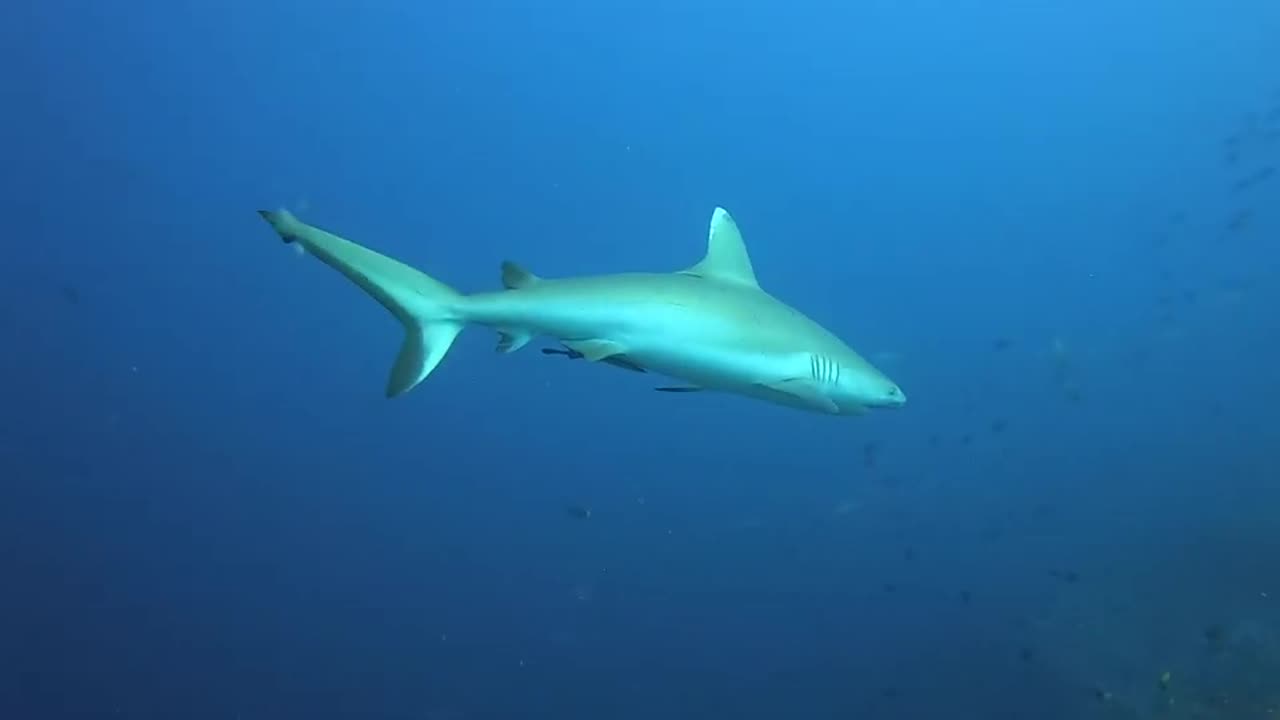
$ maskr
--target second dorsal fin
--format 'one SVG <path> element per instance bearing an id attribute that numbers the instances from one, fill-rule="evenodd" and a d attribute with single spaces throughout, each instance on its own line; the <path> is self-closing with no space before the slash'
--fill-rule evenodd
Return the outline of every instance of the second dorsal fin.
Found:
<path id="1" fill-rule="evenodd" d="M 527 270 L 527 269 L 517 263 L 510 261 L 504 261 L 501 266 L 502 281 L 505 288 L 510 289 L 520 289 L 537 283 L 541 278 Z"/>

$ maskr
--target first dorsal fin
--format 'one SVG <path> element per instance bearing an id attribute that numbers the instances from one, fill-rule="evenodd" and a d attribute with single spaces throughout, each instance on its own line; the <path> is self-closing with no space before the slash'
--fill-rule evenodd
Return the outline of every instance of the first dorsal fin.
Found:
<path id="1" fill-rule="evenodd" d="M 759 288 L 753 269 L 751 261 L 737 225 L 727 211 L 718 206 L 713 213 L 710 225 L 706 255 L 700 262 L 682 272 L 686 274 Z"/>
<path id="2" fill-rule="evenodd" d="M 510 289 L 518 289 L 530 286 L 538 282 L 541 278 L 527 270 L 527 269 L 517 263 L 510 261 L 504 261 L 501 266 L 502 281 L 505 288 Z"/>

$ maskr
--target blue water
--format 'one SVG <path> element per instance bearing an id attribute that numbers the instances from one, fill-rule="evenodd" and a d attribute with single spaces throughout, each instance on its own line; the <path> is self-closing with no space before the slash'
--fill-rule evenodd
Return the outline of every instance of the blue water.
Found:
<path id="1" fill-rule="evenodd" d="M 974 0 L 740 3 L 701 0 L 250 3 L 55 0 L 0 8 L 0 211 L 0 718 L 387 718 L 404 720 L 738 718 L 1267 718 L 1280 703 L 1279 329 L 1280 151 L 1280 6 L 1267 0 L 1228 3 Z M 329 269 L 284 247 L 254 211 L 275 206 L 409 262 L 465 291 L 498 288 L 498 262 L 509 257 L 546 276 L 684 268 L 702 257 L 710 211 L 721 204 L 737 217 L 763 287 L 838 333 L 903 385 L 909 405 L 857 419 L 818 416 L 725 395 L 652 393 L 651 378 L 527 351 L 499 356 L 488 331 L 468 331 L 424 385 L 392 402 L 381 394 L 401 333 L 393 318 Z"/>

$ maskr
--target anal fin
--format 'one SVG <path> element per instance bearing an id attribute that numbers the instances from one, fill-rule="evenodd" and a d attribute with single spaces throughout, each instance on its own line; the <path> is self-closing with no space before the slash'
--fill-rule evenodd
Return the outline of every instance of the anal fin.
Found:
<path id="1" fill-rule="evenodd" d="M 495 351 L 502 353 L 512 353 L 522 348 L 532 340 L 533 335 L 525 331 L 512 329 L 498 329 L 499 340 Z"/>
<path id="2" fill-rule="evenodd" d="M 508 289 L 519 289 L 528 287 L 533 285 L 540 281 L 539 277 L 532 273 L 522 266 L 512 261 L 504 261 L 501 266 L 501 274 L 504 287 Z"/>
<path id="3" fill-rule="evenodd" d="M 584 340 L 562 340 L 562 344 L 571 350 L 576 352 L 589 361 L 596 362 L 615 356 L 625 354 L 626 348 L 615 342 L 607 340 L 591 339 Z"/>

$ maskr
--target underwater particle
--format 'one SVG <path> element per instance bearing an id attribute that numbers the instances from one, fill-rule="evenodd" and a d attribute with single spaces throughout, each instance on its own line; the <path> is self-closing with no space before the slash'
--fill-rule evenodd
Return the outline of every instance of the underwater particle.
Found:
<path id="1" fill-rule="evenodd" d="M 971 434 L 965 433 L 960 436 L 960 441 L 961 445 L 967 446 L 971 445 L 973 438 Z"/>
<path id="2" fill-rule="evenodd" d="M 886 593 L 896 593 L 897 589 L 896 584 L 892 583 L 883 583 L 882 590 Z"/>
<path id="3" fill-rule="evenodd" d="M 1031 516 L 1037 520 L 1046 520 L 1055 518 L 1057 514 L 1057 509 L 1051 502 L 1039 502 L 1034 505 L 1031 511 Z"/>
<path id="4" fill-rule="evenodd" d="M 583 520 L 591 518 L 592 512 L 590 508 L 584 505 L 578 504 L 570 504 L 565 507 L 566 514 L 573 518 Z"/>
<path id="5" fill-rule="evenodd" d="M 901 485 L 903 481 L 902 476 L 895 474 L 890 474 L 888 475 L 882 476 L 881 483 L 886 487 L 897 487 Z"/>
<path id="6" fill-rule="evenodd" d="M 990 423 L 990 428 L 992 433 L 999 434 L 1003 432 L 1007 428 L 1008 424 L 1006 420 L 997 418 Z"/>
<path id="7" fill-rule="evenodd" d="M 1158 686 L 1162 692 L 1168 692 L 1171 679 L 1171 672 L 1167 670 L 1160 675 L 1158 682 Z"/>
<path id="8" fill-rule="evenodd" d="M 873 442 L 866 442 L 863 447 L 863 464 L 866 469 L 873 469 L 878 465 L 879 451 L 879 446 Z"/>
<path id="9" fill-rule="evenodd" d="M 1002 540 L 1005 534 L 1005 530 L 1002 524 L 997 519 L 989 522 L 980 530 L 979 535 L 982 540 L 988 542 L 994 542 Z"/>
<path id="10" fill-rule="evenodd" d="M 1203 635 L 1211 650 L 1215 652 L 1221 651 L 1226 646 L 1227 632 L 1226 627 L 1220 623 L 1213 623 L 1204 629 Z"/>
<path id="11" fill-rule="evenodd" d="M 914 561 L 917 556 L 916 550 L 912 547 L 908 547 L 904 549 L 903 556 L 905 561 Z"/>
<path id="12" fill-rule="evenodd" d="M 1027 647 L 1022 647 L 1019 652 L 1019 659 L 1024 663 L 1030 663 L 1034 661 L 1035 655 L 1034 649 Z"/>
<path id="13" fill-rule="evenodd" d="M 1096 699 L 1101 702 L 1109 702 L 1114 698 L 1114 694 L 1104 688 L 1099 686 L 1094 688 L 1093 692 Z"/>
<path id="14" fill-rule="evenodd" d="M 81 292 L 74 286 L 68 285 L 62 287 L 61 294 L 65 302 L 74 305 L 78 305 L 81 301 Z"/>
<path id="15" fill-rule="evenodd" d="M 833 510 L 833 513 L 838 516 L 843 516 L 848 515 L 860 508 L 861 503 L 856 500 L 849 499 L 837 503 Z"/>
<path id="16" fill-rule="evenodd" d="M 997 352 L 1007 350 L 1012 346 L 1012 342 L 1009 338 L 1001 337 L 994 340 L 991 347 Z"/>
<path id="17" fill-rule="evenodd" d="M 971 604 L 972 596 L 970 590 L 962 590 L 959 594 L 960 599 L 962 604 L 967 606 Z"/>
<path id="18" fill-rule="evenodd" d="M 930 433 L 927 439 L 928 445 L 932 448 L 938 448 L 941 442 L 941 438 L 940 434 L 936 433 Z"/>

